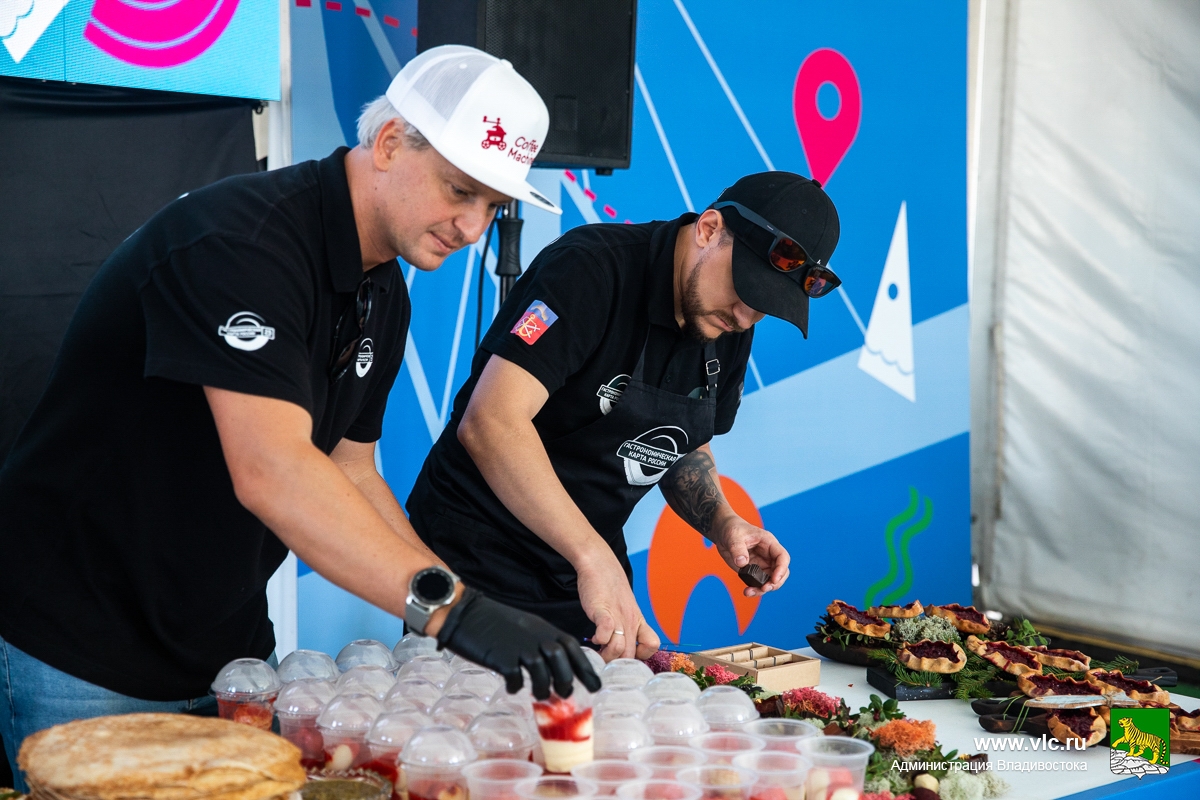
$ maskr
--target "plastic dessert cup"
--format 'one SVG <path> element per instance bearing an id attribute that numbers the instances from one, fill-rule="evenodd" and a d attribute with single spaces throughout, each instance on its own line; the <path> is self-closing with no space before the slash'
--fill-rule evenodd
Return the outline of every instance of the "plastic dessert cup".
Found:
<path id="1" fill-rule="evenodd" d="M 644 713 L 642 717 L 656 744 L 686 746 L 692 738 L 708 732 L 709 728 L 701 713 L 694 703 L 689 700 L 676 697 L 669 697 L 653 703 Z"/>
<path id="2" fill-rule="evenodd" d="M 841 736 L 822 736 L 802 740 L 799 745 L 800 754 L 812 762 L 806 783 L 806 800 L 837 800 L 857 798 L 863 789 L 866 768 L 869 758 L 876 748 L 870 743 L 856 738 Z"/>
<path id="3" fill-rule="evenodd" d="M 434 706 L 430 715 L 436 724 L 445 724 L 454 726 L 461 730 L 465 730 L 477 715 L 489 710 L 490 706 L 486 701 L 473 694 L 462 692 L 445 694 Z"/>
<path id="4" fill-rule="evenodd" d="M 376 719 L 366 737 L 370 760 L 363 764 L 363 769 L 370 770 L 387 778 L 397 788 L 394 796 L 399 797 L 399 774 L 398 762 L 400 753 L 411 737 L 424 728 L 432 726 L 432 721 L 424 714 L 412 710 L 382 714 Z"/>
<path id="5" fill-rule="evenodd" d="M 242 658 L 228 663 L 220 671 L 210 687 L 217 700 L 220 718 L 266 730 L 271 729 L 274 714 L 273 705 L 282 685 L 274 669 L 263 660 L 251 658 Z"/>
<path id="6" fill-rule="evenodd" d="M 732 732 L 715 732 L 692 738 L 689 742 L 689 746 L 704 753 L 707 757 L 709 764 L 732 764 L 735 757 L 747 753 L 755 753 L 764 749 L 767 743 L 762 738 L 748 734 Z"/>
<path id="7" fill-rule="evenodd" d="M 398 674 L 399 679 L 418 678 L 423 678 L 436 686 L 439 690 L 443 688 L 453 673 L 451 666 L 438 655 L 419 655 L 414 657 L 401 667 Z"/>
<path id="8" fill-rule="evenodd" d="M 694 786 L 700 790 L 702 800 L 749 800 L 757 778 L 753 771 L 727 765 L 706 765 L 679 770 L 676 778 L 679 782 Z"/>
<path id="9" fill-rule="evenodd" d="M 535 721 L 547 772 L 565 774 L 577 765 L 592 761 L 594 757 L 592 696 L 578 686 L 569 698 L 564 699 L 552 694 L 548 700 L 534 702 Z"/>
<path id="10" fill-rule="evenodd" d="M 589 647 L 582 647 L 584 654 L 593 668 L 597 676 L 601 676 L 606 664 L 604 660 L 597 651 Z"/>
<path id="11" fill-rule="evenodd" d="M 531 759 L 537 736 L 528 722 L 513 711 L 492 707 L 476 716 L 466 730 L 467 734 L 480 757 L 484 759 L 513 759 L 527 761 Z"/>
<path id="12" fill-rule="evenodd" d="M 673 746 L 653 746 L 631 751 L 628 761 L 649 765 L 653 770 L 653 779 L 675 780 L 678 772 L 682 769 L 700 766 L 706 763 L 707 757 L 704 753 L 687 747 Z"/>
<path id="13" fill-rule="evenodd" d="M 652 736 L 638 714 L 619 712 L 605 711 L 599 713 L 595 720 L 594 753 L 596 759 L 627 759 L 634 750 L 654 745 Z"/>
<path id="14" fill-rule="evenodd" d="M 371 694 L 381 701 L 385 698 L 396 682 L 395 677 L 392 672 L 382 667 L 369 665 L 354 667 L 344 672 L 338 679 L 336 685 L 339 694 L 350 692 L 361 692 Z"/>
<path id="15" fill-rule="evenodd" d="M 699 800 L 702 792 L 699 788 L 671 780 L 649 779 L 650 780 L 635 781 L 624 784 L 617 789 L 616 796 L 622 800 Z"/>
<path id="16" fill-rule="evenodd" d="M 339 677 L 340 671 L 337 667 L 334 659 L 325 653 L 319 651 L 299 649 L 292 652 L 281 661 L 276 671 L 281 683 L 287 684 L 297 680 L 312 679 L 334 681 Z"/>
<path id="17" fill-rule="evenodd" d="M 628 658 L 620 658 L 612 661 L 602 667 L 600 674 L 603 686 L 607 688 L 618 686 L 630 686 L 636 688 L 644 687 L 655 675 L 646 664 L 638 659 Z"/>
<path id="18" fill-rule="evenodd" d="M 433 706 L 442 698 L 442 692 L 436 685 L 429 681 L 418 677 L 406 678 L 402 677 L 394 685 L 385 698 L 385 703 L 389 702 L 395 698 L 400 697 L 411 701 L 426 713 L 431 713 Z"/>
<path id="19" fill-rule="evenodd" d="M 572 769 L 571 776 L 593 781 L 598 787 L 597 796 L 613 796 L 620 785 L 633 781 L 650 779 L 654 770 L 648 765 L 631 762 L 627 760 L 598 760 L 579 765 Z"/>
<path id="20" fill-rule="evenodd" d="M 760 715 L 751 699 L 742 690 L 729 686 L 715 686 L 704 690 L 696 700 L 696 704 L 705 720 L 713 731 L 742 731 L 747 723 L 757 720 Z"/>
<path id="21" fill-rule="evenodd" d="M 396 644 L 392 651 L 393 657 L 400 667 L 417 655 L 438 655 L 436 638 L 423 636 L 415 633 L 408 633 Z"/>
<path id="22" fill-rule="evenodd" d="M 464 768 L 463 772 L 471 800 L 519 800 L 514 788 L 517 783 L 542 776 L 542 767 L 529 761 L 522 761 L 510 759 L 490 759 L 478 761 Z"/>
<path id="23" fill-rule="evenodd" d="M 409 739 L 400 756 L 403 773 L 402 782 L 406 788 L 409 800 L 466 800 L 467 790 L 463 769 L 477 760 L 477 753 L 464 733 L 450 726 L 436 725 L 419 731 Z"/>
<path id="24" fill-rule="evenodd" d="M 700 690 L 696 683 L 688 676 L 681 673 L 665 672 L 656 675 L 642 687 L 642 690 L 652 702 L 663 699 L 676 697 L 693 701 L 699 697 Z"/>
<path id="25" fill-rule="evenodd" d="M 567 775 L 547 775 L 517 783 L 514 788 L 517 796 L 523 800 L 588 800 L 597 796 L 598 786 L 592 781 Z"/>
<path id="26" fill-rule="evenodd" d="M 797 754 L 774 751 L 741 754 L 732 761 L 734 766 L 753 771 L 757 777 L 752 793 L 751 800 L 804 800 L 805 789 L 804 787 L 811 764 L 806 758 Z"/>
<path id="27" fill-rule="evenodd" d="M 391 650 L 381 642 L 371 639 L 359 639 L 349 643 L 338 653 L 335 662 L 339 670 L 344 673 L 355 667 L 362 666 L 379 666 L 394 673 L 398 667 Z"/>
<path id="28" fill-rule="evenodd" d="M 317 726 L 323 741 L 326 769 L 338 771 L 358 767 L 370 759 L 370 754 L 366 744 L 366 736 L 375 720 L 382 712 L 382 704 L 372 695 L 364 693 L 345 693 L 337 696 L 329 702 L 317 719 Z"/>
<path id="29" fill-rule="evenodd" d="M 462 692 L 472 694 L 489 703 L 498 692 L 502 691 L 504 684 L 502 679 L 490 671 L 480 667 L 467 667 L 453 674 L 448 680 L 443 691 L 447 694 Z"/>
<path id="30" fill-rule="evenodd" d="M 594 704 L 597 711 L 614 711 L 631 712 L 640 715 L 649 707 L 650 701 L 638 686 L 627 685 L 607 686 L 596 694 Z"/>
<path id="31" fill-rule="evenodd" d="M 766 750 L 793 753 L 797 752 L 798 743 L 811 737 L 817 736 L 820 732 L 816 727 L 808 723 L 789 719 L 774 718 L 772 719 L 762 719 L 746 724 L 743 730 L 747 733 L 763 738 L 767 743 Z"/>
<path id="32" fill-rule="evenodd" d="M 274 704 L 275 712 L 279 720 L 281 736 L 301 750 L 301 764 L 307 769 L 319 769 L 324 765 L 325 759 L 322 735 L 317 727 L 317 718 L 327 703 L 334 697 L 336 690 L 333 684 L 327 681 L 307 679 L 294 681 L 281 690 Z"/>

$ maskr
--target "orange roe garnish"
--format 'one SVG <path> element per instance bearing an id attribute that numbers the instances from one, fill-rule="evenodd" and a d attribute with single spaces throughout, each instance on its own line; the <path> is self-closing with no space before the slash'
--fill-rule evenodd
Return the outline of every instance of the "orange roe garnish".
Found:
<path id="1" fill-rule="evenodd" d="M 935 724 L 929 720 L 919 720 L 899 719 L 890 721 L 874 730 L 873 736 L 882 748 L 894 750 L 898 755 L 907 757 L 919 752 L 933 749 L 936 745 Z"/>

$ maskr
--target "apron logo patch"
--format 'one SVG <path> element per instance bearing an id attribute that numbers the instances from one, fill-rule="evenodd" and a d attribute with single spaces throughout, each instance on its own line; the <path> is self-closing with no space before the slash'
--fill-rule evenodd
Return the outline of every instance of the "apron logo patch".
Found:
<path id="1" fill-rule="evenodd" d="M 528 344 L 533 345 L 547 329 L 558 319 L 558 315 L 553 312 L 545 303 L 539 300 L 535 300 L 511 331 Z"/>
<path id="2" fill-rule="evenodd" d="M 600 398 L 599 405 L 602 414 L 606 415 L 611 412 L 614 406 L 620 399 L 632 376 L 625 374 L 619 374 L 605 384 L 600 386 L 596 394 Z"/>
<path id="3" fill-rule="evenodd" d="M 374 355 L 372 338 L 364 338 L 361 343 L 359 351 L 357 355 L 355 367 L 357 376 L 361 378 L 365 376 L 373 364 Z"/>
<path id="4" fill-rule="evenodd" d="M 655 484 L 685 453 L 680 453 L 680 446 L 688 443 L 687 433 L 681 428 L 674 426 L 660 426 L 644 433 L 631 440 L 627 440 L 618 448 L 617 455 L 622 458 L 628 484 L 635 486 L 646 486 Z"/>
<path id="5" fill-rule="evenodd" d="M 245 351 L 255 351 L 263 347 L 269 341 L 275 339 L 275 328 L 263 325 L 263 317 L 251 312 L 244 311 L 233 314 L 228 320 L 226 324 L 218 326 L 218 335 L 224 338 L 227 344 L 237 349 Z"/>

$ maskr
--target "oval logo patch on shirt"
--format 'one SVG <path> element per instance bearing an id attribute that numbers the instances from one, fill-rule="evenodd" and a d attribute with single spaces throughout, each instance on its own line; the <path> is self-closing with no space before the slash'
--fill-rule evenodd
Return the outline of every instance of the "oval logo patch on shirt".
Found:
<path id="1" fill-rule="evenodd" d="M 373 363 L 374 354 L 373 349 L 373 342 L 371 338 L 364 338 L 361 343 L 359 351 L 357 355 L 355 367 L 357 376 L 361 378 L 365 376 L 371 367 Z"/>
<path id="2" fill-rule="evenodd" d="M 519 337 L 528 344 L 533 345 L 549 327 L 559 318 L 545 303 L 539 300 L 535 300 L 516 324 L 511 332 Z"/>
<path id="3" fill-rule="evenodd" d="M 269 341 L 275 339 L 275 328 L 266 326 L 262 317 L 252 312 L 244 311 L 233 314 L 228 320 L 226 324 L 218 327 L 218 335 L 224 338 L 227 344 L 237 349 L 248 351 L 255 351 L 263 347 Z"/>

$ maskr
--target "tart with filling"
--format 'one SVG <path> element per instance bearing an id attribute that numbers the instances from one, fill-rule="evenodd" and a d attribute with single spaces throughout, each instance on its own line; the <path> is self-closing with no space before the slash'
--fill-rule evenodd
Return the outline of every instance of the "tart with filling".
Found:
<path id="1" fill-rule="evenodd" d="M 835 600 L 827 607 L 827 611 L 836 623 L 847 630 L 862 635 L 881 638 L 887 635 L 891 629 L 890 623 L 839 600 Z"/>
<path id="2" fill-rule="evenodd" d="M 938 606 L 929 606 L 924 610 L 927 615 L 942 617 L 951 622 L 957 630 L 964 633 L 977 634 L 985 633 L 990 630 L 990 622 L 984 615 L 973 606 L 962 607 L 958 603 Z"/>
<path id="3" fill-rule="evenodd" d="M 1189 712 L 1183 710 L 1177 706 L 1171 709 L 1171 725 L 1179 730 L 1200 732 L 1200 708 Z"/>
<path id="4" fill-rule="evenodd" d="M 1090 668 L 1090 656 L 1078 651 L 1065 649 L 1054 649 L 1044 646 L 1037 646 L 1028 648 L 1042 664 L 1071 672 L 1084 672 Z"/>
<path id="5" fill-rule="evenodd" d="M 914 618 L 922 614 L 925 610 L 919 600 L 915 600 L 903 606 L 895 605 L 875 606 L 870 608 L 867 613 L 874 616 L 882 618 L 904 618 L 902 619 Z"/>
<path id="6" fill-rule="evenodd" d="M 1003 642 L 982 640 L 972 634 L 966 641 L 966 646 L 970 651 L 1008 673 L 1016 676 L 1042 672 L 1042 664 L 1031 651 L 1024 647 L 1016 646 Z"/>
<path id="7" fill-rule="evenodd" d="M 1099 669 L 1093 669 L 1086 672 L 1087 679 L 1100 693 L 1105 695 L 1123 692 L 1132 699 L 1142 702 L 1150 702 L 1164 704 L 1170 704 L 1170 694 L 1149 681 L 1134 679 L 1125 677 L 1121 671 L 1107 671 Z"/>
<path id="8" fill-rule="evenodd" d="M 923 640 L 918 642 L 904 645 L 897 653 L 897 660 L 909 669 L 944 674 L 958 673 L 966 665 L 966 654 L 957 643 L 928 640 Z"/>
<path id="9" fill-rule="evenodd" d="M 1057 740 L 1065 744 L 1074 741 L 1084 747 L 1088 747 L 1101 741 L 1108 734 L 1107 725 L 1092 707 L 1082 709 L 1067 709 L 1050 712 L 1047 716 L 1047 723 L 1051 733 Z"/>
<path id="10" fill-rule="evenodd" d="M 1041 697 L 1051 695 L 1065 695 L 1088 696 L 1099 694 L 1097 688 L 1086 681 L 1064 678 L 1036 673 L 1027 673 L 1017 677 L 1018 688 L 1026 695 L 1030 697 Z"/>

